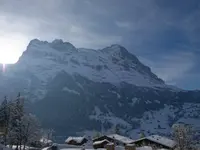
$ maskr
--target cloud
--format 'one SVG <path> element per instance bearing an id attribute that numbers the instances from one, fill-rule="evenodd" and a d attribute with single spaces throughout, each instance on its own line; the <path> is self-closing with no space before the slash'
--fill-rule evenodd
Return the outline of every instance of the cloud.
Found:
<path id="1" fill-rule="evenodd" d="M 0 17 L 3 18 L 4 26 L 1 28 L 6 28 L 7 32 L 12 30 L 12 32 L 17 31 L 23 34 L 27 37 L 36 37 L 40 39 L 49 40 L 56 38 L 62 38 L 67 41 L 72 42 L 76 46 L 80 47 L 97 48 L 101 48 L 111 44 L 116 43 L 120 44 L 122 37 L 117 34 L 113 34 L 105 33 L 92 29 L 99 26 L 97 22 L 93 22 L 92 20 L 94 16 L 87 13 L 94 9 L 91 8 L 82 13 L 78 11 L 82 6 L 79 2 L 70 0 L 66 1 L 60 0 L 51 0 L 46 3 L 46 1 L 41 1 L 37 0 L 28 2 L 24 0 L 18 1 L 18 2 L 10 0 L 6 1 L 3 0 L 3 5 L 0 6 L 1 10 L 0 11 Z M 89 8 L 92 4 L 94 8 L 94 5 L 89 1 L 82 1 L 85 3 L 80 3 L 84 6 Z M 100 10 L 94 12 L 98 15 L 104 15 L 104 13 L 100 13 Z"/>
<path id="2" fill-rule="evenodd" d="M 191 52 L 178 52 L 180 53 L 175 53 L 172 55 L 168 54 L 167 56 L 161 56 L 153 61 L 142 58 L 141 59 L 144 63 L 149 64 L 151 67 L 153 72 L 154 72 L 165 81 L 169 84 L 177 85 L 178 82 L 182 80 L 185 80 L 189 74 L 190 74 L 192 69 L 195 67 L 196 61 L 196 56 Z"/>
<path id="3" fill-rule="evenodd" d="M 119 22 L 121 21 L 116 21 L 116 25 L 121 28 L 132 29 L 132 24 L 129 22 L 121 22 L 123 21 Z"/>
<path id="4" fill-rule="evenodd" d="M 38 0 L 0 0 L 0 29 L 1 27 L 0 35 L 8 37 L 11 33 L 14 37 L 21 37 L 21 42 L 24 43 L 33 38 L 37 38 L 50 41 L 56 38 L 61 38 L 72 43 L 73 44 L 78 47 L 96 48 L 94 49 L 102 48 L 115 43 L 117 44 L 121 44 L 134 54 L 152 62 L 157 58 L 161 64 L 148 63 L 159 76 L 169 82 L 173 82 L 179 84 L 179 77 L 187 81 L 185 74 L 195 65 L 200 62 L 192 62 L 193 57 L 199 57 L 200 47 L 200 22 L 198 18 L 200 17 L 200 4 L 199 0 L 188 1 L 186 0 L 179 0 L 175 1 L 171 0 L 164 1 L 158 0 L 148 1 L 132 0 L 128 0 L 125 2 L 121 0 L 101 0 L 97 1 L 89 0 L 42 0 L 44 1 Z M 189 53 L 193 53 L 193 55 L 189 55 Z"/>

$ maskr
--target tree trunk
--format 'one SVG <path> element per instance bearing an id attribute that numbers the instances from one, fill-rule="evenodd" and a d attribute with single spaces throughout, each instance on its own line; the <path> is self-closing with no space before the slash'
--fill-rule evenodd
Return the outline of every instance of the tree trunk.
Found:
<path id="1" fill-rule="evenodd" d="M 27 143 L 24 143 L 23 148 L 23 150 L 25 150 L 26 144 Z"/>
<path id="2" fill-rule="evenodd" d="M 22 147 L 21 141 L 20 139 L 20 150 L 21 150 L 21 145 Z"/>
<path id="3" fill-rule="evenodd" d="M 17 142 L 16 150 L 18 150 L 18 144 Z"/>
<path id="4" fill-rule="evenodd" d="M 7 143 L 7 139 L 5 134 L 4 136 L 4 144 L 6 147 Z"/>

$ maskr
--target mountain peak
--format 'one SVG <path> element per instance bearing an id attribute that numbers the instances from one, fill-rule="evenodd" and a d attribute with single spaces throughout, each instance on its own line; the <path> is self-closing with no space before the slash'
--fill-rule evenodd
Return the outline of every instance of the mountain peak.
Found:
<path id="1" fill-rule="evenodd" d="M 117 44 L 114 44 L 112 45 L 101 50 L 101 51 L 105 53 L 109 53 L 111 55 L 115 57 L 119 57 L 121 59 L 129 59 L 134 61 L 134 63 L 138 63 L 139 61 L 137 57 L 133 54 L 129 52 L 126 48 L 122 46 Z"/>
<path id="2" fill-rule="evenodd" d="M 101 51 L 106 52 L 120 51 L 124 51 L 128 52 L 124 47 L 118 44 L 113 44 L 110 46 L 106 47 L 101 50 Z"/>
<path id="3" fill-rule="evenodd" d="M 52 44 L 63 44 L 64 43 L 62 39 L 56 39 L 52 41 Z"/>
<path id="4" fill-rule="evenodd" d="M 63 51 L 76 50 L 76 51 L 78 50 L 74 47 L 76 46 L 74 46 L 70 43 L 69 42 L 65 42 L 61 39 L 56 39 L 51 42 L 53 43 L 50 43 L 50 46 L 55 49 L 59 51 Z"/>
<path id="5" fill-rule="evenodd" d="M 29 42 L 32 43 L 37 43 L 42 42 L 38 39 L 36 38 L 34 39 L 33 39 Z"/>
<path id="6" fill-rule="evenodd" d="M 29 42 L 29 45 L 32 45 L 35 44 L 33 45 L 38 44 L 48 44 L 48 42 L 46 41 L 42 41 L 36 38 L 32 40 Z"/>
<path id="7" fill-rule="evenodd" d="M 116 48 L 125 48 L 121 45 L 117 44 L 113 44 L 109 47 Z"/>

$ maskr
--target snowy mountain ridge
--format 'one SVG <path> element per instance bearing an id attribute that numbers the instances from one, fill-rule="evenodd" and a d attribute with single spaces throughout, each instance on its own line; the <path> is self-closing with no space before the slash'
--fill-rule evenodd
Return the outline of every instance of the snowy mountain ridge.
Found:
<path id="1" fill-rule="evenodd" d="M 134 55 L 130 53 L 123 47 L 119 45 L 113 45 L 109 47 L 99 50 L 76 49 L 73 45 L 67 42 L 63 42 L 62 40 L 55 40 L 51 43 L 44 41 L 40 41 L 36 39 L 31 41 L 26 50 L 21 57 L 17 65 L 24 69 L 31 70 L 33 74 L 36 74 L 38 78 L 42 81 L 46 82 L 50 78 L 52 79 L 61 69 L 71 74 L 77 73 L 82 75 L 94 81 L 99 82 L 109 82 L 114 84 L 118 84 L 120 82 L 125 82 L 139 86 L 156 86 L 160 87 L 166 86 L 162 80 L 152 73 L 149 67 L 143 65 Z M 39 71 L 42 74 L 38 74 Z"/>

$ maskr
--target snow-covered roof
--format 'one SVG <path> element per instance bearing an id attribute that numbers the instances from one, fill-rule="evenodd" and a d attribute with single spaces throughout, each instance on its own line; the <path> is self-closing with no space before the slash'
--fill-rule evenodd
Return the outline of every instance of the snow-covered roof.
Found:
<path id="1" fill-rule="evenodd" d="M 80 143 L 86 138 L 84 137 L 69 137 L 64 141 L 67 143 L 71 141 L 72 140 L 78 142 L 76 143 Z"/>
<path id="2" fill-rule="evenodd" d="M 104 140 L 93 142 L 93 145 L 96 145 L 101 144 L 105 142 L 109 143 L 109 141 L 105 139 Z"/>
<path id="3" fill-rule="evenodd" d="M 176 145 L 176 142 L 168 138 L 161 136 L 157 135 L 153 135 L 146 138 L 150 140 L 158 143 L 172 148 Z"/>
<path id="4" fill-rule="evenodd" d="M 52 140 L 50 140 L 46 138 L 41 138 L 40 141 L 41 143 L 48 144 L 53 143 Z"/>
<path id="5" fill-rule="evenodd" d="M 173 148 L 176 144 L 176 142 L 168 138 L 162 136 L 156 135 L 150 135 L 152 136 L 145 137 L 138 140 L 134 141 L 135 142 L 146 139 L 157 143 L 168 147 Z"/>
<path id="6" fill-rule="evenodd" d="M 110 134 L 112 135 L 107 135 L 107 137 L 111 138 L 126 144 L 132 143 L 135 141 L 127 137 L 116 134 Z"/>

